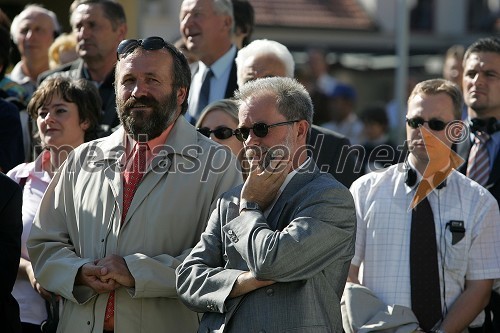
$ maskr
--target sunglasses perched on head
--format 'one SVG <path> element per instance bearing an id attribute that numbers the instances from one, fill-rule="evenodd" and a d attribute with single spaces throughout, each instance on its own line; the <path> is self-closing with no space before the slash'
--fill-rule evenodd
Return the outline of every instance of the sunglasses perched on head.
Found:
<path id="1" fill-rule="evenodd" d="M 247 140 L 249 136 L 251 129 L 256 136 L 261 138 L 266 137 L 268 133 L 270 128 L 280 126 L 291 124 L 300 121 L 298 120 L 294 120 L 292 121 L 281 122 L 269 125 L 261 122 L 255 123 L 251 128 L 245 127 L 240 127 L 234 130 L 234 134 L 239 141 L 243 142 Z"/>
<path id="2" fill-rule="evenodd" d="M 220 127 L 213 130 L 211 130 L 207 127 L 205 127 L 197 128 L 197 131 L 209 138 L 212 132 L 216 138 L 222 140 L 224 140 L 230 138 L 234 133 L 232 129 L 222 126 L 224 127 Z"/>
<path id="3" fill-rule="evenodd" d="M 156 37 L 149 37 L 145 39 L 129 39 L 121 41 L 117 48 L 117 59 L 119 60 L 124 57 L 131 53 L 138 47 L 151 51 L 166 48 L 175 54 L 179 52 L 175 47 L 164 40 L 163 38 L 154 36 Z"/>
<path id="4" fill-rule="evenodd" d="M 416 129 L 422 126 L 426 123 L 428 123 L 429 128 L 432 130 L 436 131 L 440 131 L 444 129 L 448 123 L 445 122 L 441 120 L 433 118 L 429 120 L 425 120 L 421 117 L 416 117 L 412 118 L 406 118 L 407 123 L 411 128 Z"/>

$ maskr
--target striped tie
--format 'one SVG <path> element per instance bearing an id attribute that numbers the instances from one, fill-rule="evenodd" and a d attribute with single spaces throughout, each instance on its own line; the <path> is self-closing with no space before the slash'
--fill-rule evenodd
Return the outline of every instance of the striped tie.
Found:
<path id="1" fill-rule="evenodd" d="M 481 185 L 486 185 L 489 177 L 489 173 L 490 165 L 488 152 L 486 147 L 486 143 L 490 138 L 489 134 L 482 132 L 477 132 L 475 135 L 474 143 L 471 149 L 468 162 L 467 172 L 467 176 L 475 181 Z"/>

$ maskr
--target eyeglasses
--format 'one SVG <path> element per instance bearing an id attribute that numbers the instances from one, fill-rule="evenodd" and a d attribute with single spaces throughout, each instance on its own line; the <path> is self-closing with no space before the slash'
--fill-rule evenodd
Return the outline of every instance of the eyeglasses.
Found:
<path id="1" fill-rule="evenodd" d="M 425 120 L 421 117 L 415 117 L 413 118 L 406 118 L 407 123 L 411 128 L 416 129 L 425 124 L 423 123 L 428 123 L 430 129 L 436 131 L 441 131 L 445 128 L 448 123 L 445 122 L 441 120 L 433 118 L 429 120 Z"/>
<path id="2" fill-rule="evenodd" d="M 213 130 L 211 130 L 207 127 L 200 127 L 202 128 L 197 128 L 197 131 L 209 138 L 212 132 L 216 138 L 222 140 L 228 139 L 229 138 L 234 134 L 233 130 L 227 127 L 220 127 Z"/>
<path id="3" fill-rule="evenodd" d="M 247 140 L 249 136 L 251 130 L 253 130 L 254 134 L 258 137 L 262 138 L 267 136 L 269 129 L 273 127 L 281 126 L 291 124 L 301 120 L 292 120 L 294 121 L 279 122 L 274 124 L 268 125 L 264 123 L 256 123 L 250 128 L 244 127 L 240 127 L 234 130 L 234 134 L 239 141 L 243 142 Z"/>
<path id="4" fill-rule="evenodd" d="M 155 37 L 149 37 L 145 39 L 129 39 L 121 41 L 117 48 L 117 59 L 119 60 L 134 51 L 138 47 L 142 47 L 143 49 L 151 51 L 166 48 L 171 52 L 175 54 L 180 53 L 174 46 L 167 42 L 161 37 L 153 36 Z"/>

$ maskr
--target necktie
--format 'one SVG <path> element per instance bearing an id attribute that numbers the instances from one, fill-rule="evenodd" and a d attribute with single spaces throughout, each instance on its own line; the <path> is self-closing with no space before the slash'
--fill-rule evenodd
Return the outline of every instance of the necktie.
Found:
<path id="1" fill-rule="evenodd" d="M 486 185 L 489 177 L 489 164 L 490 164 L 488 152 L 486 147 L 486 143 L 490 137 L 487 133 L 483 132 L 476 132 L 474 139 L 474 143 L 471 149 L 468 161 L 467 174 L 468 177 L 474 180 L 481 185 Z"/>
<path id="2" fill-rule="evenodd" d="M 436 237 L 434 222 L 433 213 L 428 200 L 426 196 L 413 210 L 412 215 L 410 246 L 410 273 L 412 310 L 419 321 L 419 325 L 425 332 L 430 331 L 437 322 L 442 318 L 440 289 L 437 252 Z"/>
<path id="3" fill-rule="evenodd" d="M 199 95 L 198 104 L 195 117 L 196 118 L 198 119 L 201 114 L 203 109 L 208 105 L 210 94 L 210 82 L 213 75 L 212 69 L 208 68 L 207 68 L 206 72 L 200 91 Z"/>
<path id="4" fill-rule="evenodd" d="M 126 169 L 123 174 L 123 206 L 121 224 L 124 222 L 131 203 L 140 182 L 146 170 L 146 155 L 148 147 L 146 143 L 137 143 L 131 167 Z M 105 314 L 104 329 L 111 331 L 114 329 L 114 298 L 115 294 L 113 290 L 108 297 Z"/>

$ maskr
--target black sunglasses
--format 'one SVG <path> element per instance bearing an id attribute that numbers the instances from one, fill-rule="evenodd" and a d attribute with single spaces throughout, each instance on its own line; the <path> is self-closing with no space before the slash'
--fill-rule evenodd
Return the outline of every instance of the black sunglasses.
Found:
<path id="1" fill-rule="evenodd" d="M 423 123 L 428 123 L 430 129 L 436 131 L 441 131 L 445 128 L 448 123 L 445 122 L 441 120 L 433 118 L 429 120 L 425 120 L 421 117 L 415 117 L 413 118 L 406 118 L 407 123 L 411 128 L 416 129 L 425 124 Z"/>
<path id="2" fill-rule="evenodd" d="M 269 125 L 263 123 L 256 123 L 250 128 L 244 127 L 240 127 L 234 130 L 234 134 L 239 141 L 243 142 L 247 140 L 252 129 L 254 133 L 257 137 L 263 138 L 268 134 L 269 128 L 286 125 L 294 123 L 301 120 L 294 120 L 292 121 L 281 122 Z"/>
<path id="3" fill-rule="evenodd" d="M 117 59 L 119 60 L 132 52 L 138 47 L 142 47 L 143 49 L 151 51 L 166 48 L 170 51 L 176 54 L 180 52 L 174 46 L 167 42 L 161 37 L 153 36 L 155 37 L 149 37 L 145 39 L 129 39 L 121 41 L 117 48 Z"/>
<path id="4" fill-rule="evenodd" d="M 210 128 L 204 127 L 200 127 L 202 128 L 197 128 L 197 131 L 207 137 L 210 137 L 211 133 L 213 133 L 215 137 L 221 140 L 224 140 L 229 138 L 234 134 L 233 130 L 227 127 L 220 127 L 213 130 L 208 129 Z"/>

